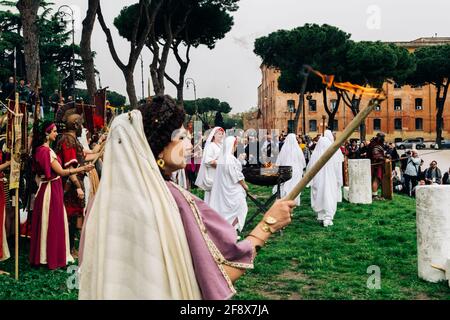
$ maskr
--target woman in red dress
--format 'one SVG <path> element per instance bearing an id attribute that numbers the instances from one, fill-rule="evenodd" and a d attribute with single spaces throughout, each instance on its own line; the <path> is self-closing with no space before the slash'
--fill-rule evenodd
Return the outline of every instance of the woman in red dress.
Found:
<path id="1" fill-rule="evenodd" d="M 10 160 L 3 163 L 3 155 L 0 150 L 0 163 L 2 163 L 0 166 L 0 261 L 4 261 L 10 257 L 10 254 L 7 242 L 6 231 L 5 227 L 6 221 L 6 205 L 4 188 L 4 184 L 3 180 L 4 176 L 3 170 L 10 166 Z"/>
<path id="2" fill-rule="evenodd" d="M 31 233 L 30 262 L 32 266 L 47 265 L 49 269 L 54 269 L 66 266 L 68 262 L 72 262 L 74 260 L 70 254 L 67 216 L 64 205 L 63 192 L 61 177 L 92 170 L 93 165 L 88 165 L 73 169 L 63 169 L 61 165 L 61 161 L 50 147 L 50 144 L 55 141 L 58 134 L 54 123 L 45 121 L 40 127 L 35 129 L 33 143 L 33 151 L 34 169 L 39 181 L 39 188 L 36 195 L 32 220 Z"/>

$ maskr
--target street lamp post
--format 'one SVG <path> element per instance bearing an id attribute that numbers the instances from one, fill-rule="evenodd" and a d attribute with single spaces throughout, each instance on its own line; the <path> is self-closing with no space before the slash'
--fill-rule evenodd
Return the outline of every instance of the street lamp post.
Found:
<path id="1" fill-rule="evenodd" d="M 102 89 L 101 79 L 100 74 L 100 72 L 98 72 L 99 86 L 100 89 Z"/>
<path id="2" fill-rule="evenodd" d="M 186 84 L 186 88 L 189 89 L 189 85 L 192 84 L 194 89 L 194 108 L 195 106 L 194 115 L 196 118 L 197 114 L 197 110 L 198 112 L 197 105 L 196 87 L 196 86 L 195 82 L 193 78 L 186 78 L 185 82 Z"/>
<path id="3" fill-rule="evenodd" d="M 143 66 L 144 68 L 142 54 L 140 55 L 141 65 L 141 78 L 142 94 L 142 98 L 143 102 L 145 98 L 144 89 L 144 75 Z"/>
<path id="4" fill-rule="evenodd" d="M 72 24 L 72 32 L 71 30 L 72 36 L 72 64 L 71 75 L 73 83 L 72 82 L 72 87 L 71 94 L 74 101 L 75 101 L 75 81 L 76 83 L 75 76 L 75 52 L 74 47 L 75 49 L 74 30 L 74 24 L 75 22 L 74 17 L 74 13 L 71 7 L 67 5 L 63 5 L 59 7 L 56 14 L 61 16 L 61 20 L 60 21 L 62 26 L 65 26 L 63 18 L 66 15 L 70 15 Z M 68 8 L 70 11 L 70 13 L 62 11 L 60 10 L 64 8 Z"/>

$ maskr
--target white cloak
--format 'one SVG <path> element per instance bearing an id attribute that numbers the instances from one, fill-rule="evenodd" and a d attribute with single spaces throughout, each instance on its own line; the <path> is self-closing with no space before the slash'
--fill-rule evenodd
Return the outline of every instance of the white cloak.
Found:
<path id="1" fill-rule="evenodd" d="M 338 202 L 342 202 L 342 188 L 344 184 L 343 177 L 343 169 L 342 165 L 344 161 L 344 156 L 342 152 L 339 148 L 333 156 L 332 160 L 335 164 L 336 168 L 335 167 L 337 180 L 338 198 Z M 329 139 L 333 144 L 334 141 L 334 137 L 331 131 L 330 130 L 326 130 L 324 136 Z"/>
<path id="2" fill-rule="evenodd" d="M 219 127 L 215 127 L 210 133 L 205 144 L 201 163 L 195 184 L 200 188 L 205 191 L 205 202 L 209 204 L 210 198 L 210 194 L 213 184 L 216 172 L 216 168 L 211 165 L 211 161 L 217 161 L 220 155 L 221 149 L 221 145 L 218 144 L 212 141 L 213 137 L 217 130 L 222 129 Z"/>
<path id="3" fill-rule="evenodd" d="M 301 149 L 298 144 L 295 134 L 289 134 L 286 139 L 276 161 L 276 165 L 281 166 L 292 166 L 292 178 L 285 182 L 280 185 L 280 195 L 282 198 L 288 195 L 288 194 L 298 183 L 302 179 L 303 175 L 304 168 L 306 167 L 306 163 L 304 155 Z M 298 207 L 300 204 L 300 194 L 295 200 Z M 273 189 L 273 193 L 275 194 L 277 189 L 277 185 Z"/>
<path id="4" fill-rule="evenodd" d="M 233 149 L 236 139 L 235 137 L 227 137 L 224 144 L 218 163 L 216 175 L 214 184 L 212 188 L 210 201 L 209 205 L 232 225 L 237 218 L 238 222 L 235 226 L 240 232 L 243 229 L 248 210 L 246 199 L 246 193 L 239 181 L 244 180 L 244 176 L 242 173 L 242 165 L 233 154 Z"/>
<path id="5" fill-rule="evenodd" d="M 337 209 L 338 196 L 337 185 L 338 185 L 336 173 L 336 163 L 333 156 L 322 168 L 311 181 L 311 207 L 319 216 L 326 215 L 332 220 Z M 308 169 L 312 167 L 332 144 L 330 140 L 325 137 L 321 137 L 315 147 L 308 165 Z"/>

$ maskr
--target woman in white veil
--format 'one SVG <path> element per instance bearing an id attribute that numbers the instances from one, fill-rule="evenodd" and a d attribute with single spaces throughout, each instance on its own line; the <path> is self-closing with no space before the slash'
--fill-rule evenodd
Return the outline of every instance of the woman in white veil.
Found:
<path id="1" fill-rule="evenodd" d="M 343 169 L 342 165 L 344 161 L 344 156 L 342 152 L 339 148 L 333 156 L 332 160 L 335 164 L 336 168 L 335 168 L 337 180 L 338 200 L 338 202 L 342 202 L 342 198 L 343 176 Z M 333 134 L 330 130 L 326 130 L 324 134 L 324 136 L 328 139 L 333 143 L 335 139 Z"/>
<path id="2" fill-rule="evenodd" d="M 202 160 L 198 174 L 195 184 L 200 188 L 205 191 L 204 200 L 208 204 L 210 200 L 211 190 L 214 182 L 216 171 L 217 161 L 220 155 L 221 150 L 222 146 L 222 142 L 224 135 L 224 130 L 220 127 L 215 127 L 210 133 L 206 141 L 202 158 Z"/>
<path id="3" fill-rule="evenodd" d="M 335 213 L 337 209 L 338 195 L 337 185 L 338 185 L 336 170 L 336 158 L 334 155 L 322 168 L 310 182 L 311 190 L 311 207 L 318 215 L 317 219 L 322 222 L 325 227 L 332 226 Z M 327 137 L 321 137 L 317 143 L 311 156 L 311 158 L 308 164 L 307 170 L 312 167 L 332 144 L 332 143 Z"/>
<path id="4" fill-rule="evenodd" d="M 291 133 L 287 137 L 279 154 L 275 164 L 278 166 L 292 166 L 292 178 L 285 182 L 280 185 L 280 196 L 285 197 L 297 184 L 302 178 L 304 169 L 306 167 L 306 163 L 304 155 L 301 149 L 298 144 L 295 134 Z M 297 206 L 301 205 L 300 204 L 300 195 L 295 199 Z M 273 189 L 273 193 L 275 194 L 277 190 L 277 185 Z"/>
<path id="5" fill-rule="evenodd" d="M 188 244 L 178 208 L 164 181 L 145 137 L 141 113 L 137 110 L 121 115 L 113 121 L 107 142 L 104 158 L 104 167 L 99 189 L 84 227 L 82 238 L 83 246 L 80 256 L 80 299 L 200 299 L 200 293 L 196 280 Z"/>
<path id="6" fill-rule="evenodd" d="M 244 180 L 244 176 L 242 173 L 242 166 L 240 162 L 234 155 L 237 143 L 237 138 L 231 136 L 226 138 L 218 162 L 215 180 L 211 192 L 210 207 L 218 212 L 229 223 L 234 226 L 237 230 L 242 231 L 244 225 L 248 210 L 246 199 L 246 191 L 249 189 Z"/>

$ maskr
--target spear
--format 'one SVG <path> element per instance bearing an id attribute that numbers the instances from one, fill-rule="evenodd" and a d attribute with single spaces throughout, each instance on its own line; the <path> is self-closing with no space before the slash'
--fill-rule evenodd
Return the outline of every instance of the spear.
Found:
<path id="1" fill-rule="evenodd" d="M 356 116 L 346 128 L 343 132 L 325 152 L 313 166 L 306 172 L 304 176 L 300 181 L 293 189 L 283 200 L 295 200 L 308 184 L 314 177 L 322 168 L 341 146 L 352 134 L 358 127 L 368 116 L 379 103 L 378 99 L 374 97 L 370 102 L 368 106 L 357 114 Z"/>

